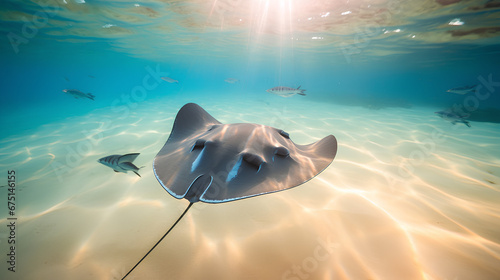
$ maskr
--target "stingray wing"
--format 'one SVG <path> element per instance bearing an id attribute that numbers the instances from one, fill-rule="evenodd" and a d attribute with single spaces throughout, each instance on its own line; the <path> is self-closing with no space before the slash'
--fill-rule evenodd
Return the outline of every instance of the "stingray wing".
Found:
<path id="1" fill-rule="evenodd" d="M 169 142 L 175 141 L 182 140 L 202 130 L 205 130 L 207 126 L 218 124 L 221 124 L 201 107 L 194 103 L 188 103 L 181 108 L 178 113 L 175 119 L 171 134 L 165 145 L 169 145 Z"/>
<path id="2" fill-rule="evenodd" d="M 172 130 L 168 139 L 153 161 L 153 170 L 156 177 L 160 184 L 173 196 L 180 199 L 185 197 L 192 184 L 199 174 L 191 174 L 185 170 L 190 168 L 185 163 L 193 161 L 192 154 L 188 153 L 192 146 L 193 141 L 202 133 L 212 126 L 220 123 L 201 107 L 194 103 L 188 103 L 181 108 L 177 114 L 174 122 Z"/>

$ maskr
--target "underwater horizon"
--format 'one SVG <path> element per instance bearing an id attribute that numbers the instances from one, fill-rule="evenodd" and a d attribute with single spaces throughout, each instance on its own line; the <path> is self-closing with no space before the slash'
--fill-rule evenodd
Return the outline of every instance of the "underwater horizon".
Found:
<path id="1" fill-rule="evenodd" d="M 253 123 L 276 128 L 299 146 L 314 143 L 332 134 L 336 138 L 335 157 L 329 166 L 316 171 L 309 163 L 293 174 L 310 174 L 291 190 L 225 203 L 195 203 L 164 240 L 126 279 L 400 279 L 500 279 L 500 87 L 500 0 L 185 0 L 108 1 L 100 0 L 10 0 L 0 2 L 0 91 L 0 162 L 4 175 L 0 181 L 0 228 L 1 279 L 121 279 L 186 209 L 187 201 L 177 199 L 153 162 L 171 134 L 177 113 L 187 103 L 196 103 L 222 124 Z M 134 154 L 137 170 L 118 170 L 106 156 Z M 226 183 L 237 177 L 241 162 L 228 169 Z M 181 156 L 166 165 L 181 166 L 189 160 Z M 15 192 L 9 188 L 11 171 L 15 171 Z M 16 271 L 11 270 L 11 252 L 15 251 Z M 292 145 L 285 155 L 298 158 Z M 261 142 L 279 143 L 266 135 Z M 15 250 L 10 249 L 12 235 L 17 243 Z M 198 169 L 199 159 L 186 170 Z M 14 216 L 16 228 L 8 229 Z M 176 177 L 179 170 L 164 177 Z M 15 196 L 15 205 L 7 204 Z"/>

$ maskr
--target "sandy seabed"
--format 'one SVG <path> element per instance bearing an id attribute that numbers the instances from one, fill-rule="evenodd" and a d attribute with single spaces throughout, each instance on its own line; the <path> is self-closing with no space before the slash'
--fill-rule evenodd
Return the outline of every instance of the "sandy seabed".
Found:
<path id="1" fill-rule="evenodd" d="M 158 183 L 152 171 L 153 158 L 167 140 L 177 111 L 185 102 L 196 101 L 222 123 L 253 122 L 285 129 L 296 144 L 308 144 L 333 133 L 339 144 L 336 159 L 323 173 L 299 187 L 281 192 L 223 204 L 196 203 L 170 234 L 126 279 L 211 279 L 224 280 L 247 279 L 438 279 L 457 280 L 500 279 L 500 124 L 472 122 L 472 128 L 447 122 L 432 114 L 440 108 L 389 108 L 377 110 L 311 102 L 299 95 L 288 99 L 271 96 L 260 100 L 223 101 L 206 98 L 166 98 L 125 107 L 98 109 L 87 115 L 44 125 L 29 133 L 0 139 L 0 166 L 3 174 L 0 191 L 1 206 L 7 204 L 7 170 L 16 170 L 16 273 L 8 271 L 8 210 L 5 205 L 0 211 L 1 279 L 120 279 L 151 247 L 175 221 L 188 205 L 187 201 L 174 199 Z M 117 173 L 95 161 L 104 155 L 140 152 L 135 162 L 141 169 L 141 178 L 132 173 Z"/>

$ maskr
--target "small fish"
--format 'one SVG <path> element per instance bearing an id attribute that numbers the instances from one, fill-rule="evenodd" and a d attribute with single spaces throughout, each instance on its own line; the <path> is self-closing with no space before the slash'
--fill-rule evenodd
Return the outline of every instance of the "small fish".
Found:
<path id="1" fill-rule="evenodd" d="M 224 80 L 225 82 L 233 84 L 239 82 L 239 80 L 234 78 L 228 78 Z"/>
<path id="2" fill-rule="evenodd" d="M 296 94 L 298 94 L 303 96 L 307 95 L 303 92 L 305 91 L 304 89 L 300 89 L 300 85 L 299 87 L 295 89 L 296 88 L 284 87 L 280 86 L 278 87 L 274 87 L 270 89 L 266 90 L 267 92 L 278 95 L 284 97 L 290 97 Z"/>
<path id="3" fill-rule="evenodd" d="M 82 98 L 87 98 L 93 100 L 94 100 L 95 96 L 93 94 L 89 93 L 84 93 L 78 90 L 74 89 L 65 89 L 62 91 L 72 96 L 77 99 Z"/>
<path id="4" fill-rule="evenodd" d="M 96 77 L 92 75 L 88 75 L 89 78 L 94 78 Z"/>
<path id="5" fill-rule="evenodd" d="M 65 76 L 64 79 L 69 82 L 70 82 L 70 79 L 69 78 Z"/>
<path id="6" fill-rule="evenodd" d="M 178 85 L 179 81 L 168 77 L 161 77 L 161 79 L 169 83 L 177 83 Z"/>
<path id="7" fill-rule="evenodd" d="M 111 168 L 116 172 L 120 172 L 127 173 L 128 171 L 132 171 L 133 172 L 140 177 L 141 177 L 139 173 L 136 171 L 139 171 L 139 168 L 132 163 L 137 157 L 140 153 L 130 153 L 132 154 L 118 155 L 112 155 L 104 157 L 98 160 L 98 162 Z"/>
<path id="8" fill-rule="evenodd" d="M 454 88 L 447 90 L 447 92 L 454 93 L 462 95 L 469 93 L 475 93 L 478 85 L 474 85 L 470 86 L 465 86 Z"/>
<path id="9" fill-rule="evenodd" d="M 447 111 L 439 111 L 434 113 L 436 114 L 442 118 L 449 121 L 454 125 L 457 123 L 462 123 L 466 125 L 467 127 L 471 127 L 470 123 L 463 117 L 455 113 Z"/>

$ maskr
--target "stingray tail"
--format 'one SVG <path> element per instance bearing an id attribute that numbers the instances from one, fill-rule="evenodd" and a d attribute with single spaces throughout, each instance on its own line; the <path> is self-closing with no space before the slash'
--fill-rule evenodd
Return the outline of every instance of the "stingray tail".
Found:
<path id="1" fill-rule="evenodd" d="M 134 266 L 125 276 L 123 276 L 122 280 L 123 280 L 140 264 L 155 248 L 170 232 L 177 224 L 183 217 L 187 212 L 193 204 L 193 202 L 190 202 L 190 203 L 181 215 L 176 221 L 170 228 L 157 242 Z"/>

